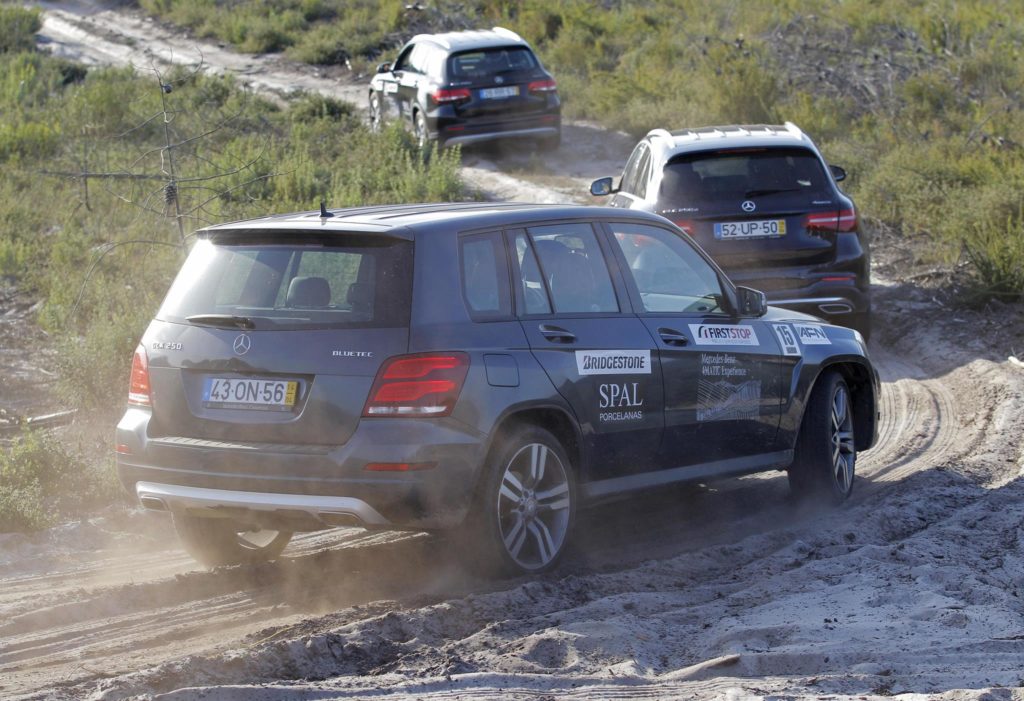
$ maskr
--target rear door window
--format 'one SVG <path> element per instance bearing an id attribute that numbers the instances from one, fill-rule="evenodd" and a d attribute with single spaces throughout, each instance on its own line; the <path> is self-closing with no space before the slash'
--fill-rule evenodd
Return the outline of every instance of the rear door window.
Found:
<path id="1" fill-rule="evenodd" d="M 582 223 L 571 223 L 529 228 L 527 232 L 538 260 L 542 279 L 554 307 L 554 313 L 586 313 L 619 312 L 619 307 L 606 262 L 591 225 Z"/>
<path id="2" fill-rule="evenodd" d="M 302 239 L 303 233 L 268 238 L 265 233 L 252 236 L 238 235 L 201 239 L 193 249 L 167 296 L 157 318 L 184 323 L 190 316 L 221 315 L 251 318 L 254 328 L 310 328 L 407 326 L 411 299 L 413 248 L 411 242 L 340 234 L 331 237 Z"/>
<path id="3" fill-rule="evenodd" d="M 741 202 L 752 198 L 757 202 L 759 210 L 764 208 L 781 209 L 813 205 L 815 200 L 830 200 L 834 197 L 829 179 L 819 159 L 814 152 L 801 148 L 752 148 L 693 153 L 672 159 L 664 168 L 658 195 L 658 210 L 685 208 L 689 211 L 708 212 L 738 209 Z"/>

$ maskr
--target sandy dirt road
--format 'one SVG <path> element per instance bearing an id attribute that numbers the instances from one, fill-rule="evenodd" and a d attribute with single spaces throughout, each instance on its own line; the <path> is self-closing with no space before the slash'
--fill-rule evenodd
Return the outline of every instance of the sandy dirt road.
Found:
<path id="1" fill-rule="evenodd" d="M 651 498 L 607 505 L 580 515 L 575 547 L 560 570 L 545 577 L 504 582 L 481 581 L 465 572 L 443 536 L 375 534 L 353 529 L 306 535 L 293 542 L 280 562 L 254 567 L 202 571 L 178 551 L 167 523 L 158 516 L 116 514 L 30 536 L 0 536 L 0 698 L 117 699 L 547 698 L 880 697 L 1024 699 L 1024 373 L 1006 359 L 1024 327 L 1020 310 L 959 313 L 940 308 L 925 291 L 902 282 L 876 246 L 880 330 L 871 349 L 884 381 L 879 447 L 861 456 L 854 498 L 838 511 L 803 510 L 788 499 L 784 475 L 772 474 L 665 492 Z M 563 154 L 580 144 L 579 162 L 569 167 L 553 156 L 468 155 L 467 180 L 496 197 L 575 200 L 575 184 L 612 171 L 619 138 L 580 124 L 568 132 Z M 190 40 L 138 17 L 76 6 L 86 17 L 48 11 L 43 37 L 83 56 L 108 43 L 173 41 L 176 54 Z M 280 67 L 270 64 L 256 72 L 280 79 Z M 290 67 L 314 81 L 312 68 Z"/>

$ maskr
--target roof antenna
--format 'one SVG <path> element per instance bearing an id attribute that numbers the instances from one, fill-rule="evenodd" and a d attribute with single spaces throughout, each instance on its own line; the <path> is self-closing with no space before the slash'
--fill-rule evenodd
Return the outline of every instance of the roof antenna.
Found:
<path id="1" fill-rule="evenodd" d="M 324 201 L 320 201 L 320 218 L 329 218 L 335 215 L 332 213 L 327 211 L 326 206 Z"/>

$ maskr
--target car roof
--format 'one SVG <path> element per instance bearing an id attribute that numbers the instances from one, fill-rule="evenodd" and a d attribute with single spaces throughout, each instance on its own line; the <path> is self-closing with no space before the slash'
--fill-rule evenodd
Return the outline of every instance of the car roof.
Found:
<path id="1" fill-rule="evenodd" d="M 430 41 L 451 52 L 513 45 L 528 46 L 527 42 L 514 32 L 502 27 L 495 27 L 490 30 L 472 30 L 432 34 L 423 34 L 417 35 L 408 43 L 414 43 L 422 41 Z"/>
<path id="2" fill-rule="evenodd" d="M 816 152 L 817 150 L 810 138 L 791 122 L 780 125 L 733 125 L 711 126 L 671 131 L 663 129 L 655 129 L 648 133 L 646 138 L 651 143 L 652 151 L 659 153 L 666 159 L 682 154 L 710 150 L 750 147 L 804 147 Z"/>
<path id="3" fill-rule="evenodd" d="M 207 227 L 198 232 L 290 230 L 308 232 L 374 233 L 394 238 L 412 239 L 414 232 L 433 229 L 451 232 L 453 224 L 460 231 L 512 228 L 561 220 L 611 220 L 634 219 L 664 224 L 665 220 L 659 216 L 645 212 L 584 205 L 560 205 L 520 203 L 471 202 L 467 203 L 435 203 L 384 205 L 327 210 L 331 216 L 324 219 L 319 211 L 301 212 L 274 215 Z"/>

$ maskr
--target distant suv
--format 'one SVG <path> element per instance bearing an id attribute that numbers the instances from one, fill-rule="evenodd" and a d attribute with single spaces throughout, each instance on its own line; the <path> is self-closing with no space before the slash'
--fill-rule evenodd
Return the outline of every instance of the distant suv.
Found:
<path id="1" fill-rule="evenodd" d="M 595 181 L 590 191 L 597 196 L 612 194 L 610 206 L 656 212 L 673 221 L 704 248 L 735 282 L 765 291 L 770 304 L 799 310 L 857 329 L 866 337 L 870 334 L 871 314 L 868 243 L 861 233 L 854 203 L 835 184 L 847 176 L 842 168 L 827 164 L 809 137 L 791 122 L 781 126 L 756 125 L 711 127 L 676 131 L 653 130 L 637 145 L 627 163 L 617 189 L 611 177 Z"/>
<path id="2" fill-rule="evenodd" d="M 786 469 L 795 492 L 839 503 L 852 492 L 857 451 L 872 447 L 876 433 L 878 378 L 857 334 L 802 314 L 766 307 L 763 293 L 733 285 L 701 250 L 669 221 L 652 214 L 593 207 L 469 203 L 378 207 L 270 217 L 204 229 L 133 358 L 127 409 L 116 430 L 117 462 L 121 481 L 149 509 L 170 511 L 184 546 L 201 562 L 213 565 L 273 558 L 293 533 L 349 524 L 375 528 L 454 529 L 477 557 L 508 571 L 538 572 L 553 566 L 565 547 L 578 505 L 672 483 Z"/>
<path id="3" fill-rule="evenodd" d="M 487 31 L 469 31 L 417 36 L 404 46 L 393 63 L 382 63 L 370 83 L 369 104 L 371 124 L 378 125 L 387 119 L 398 119 L 410 125 L 422 146 L 434 140 L 441 146 L 510 139 L 531 139 L 550 149 L 559 146 L 561 131 L 561 105 L 555 80 L 545 69 L 526 41 L 510 30 L 498 27 Z"/>

